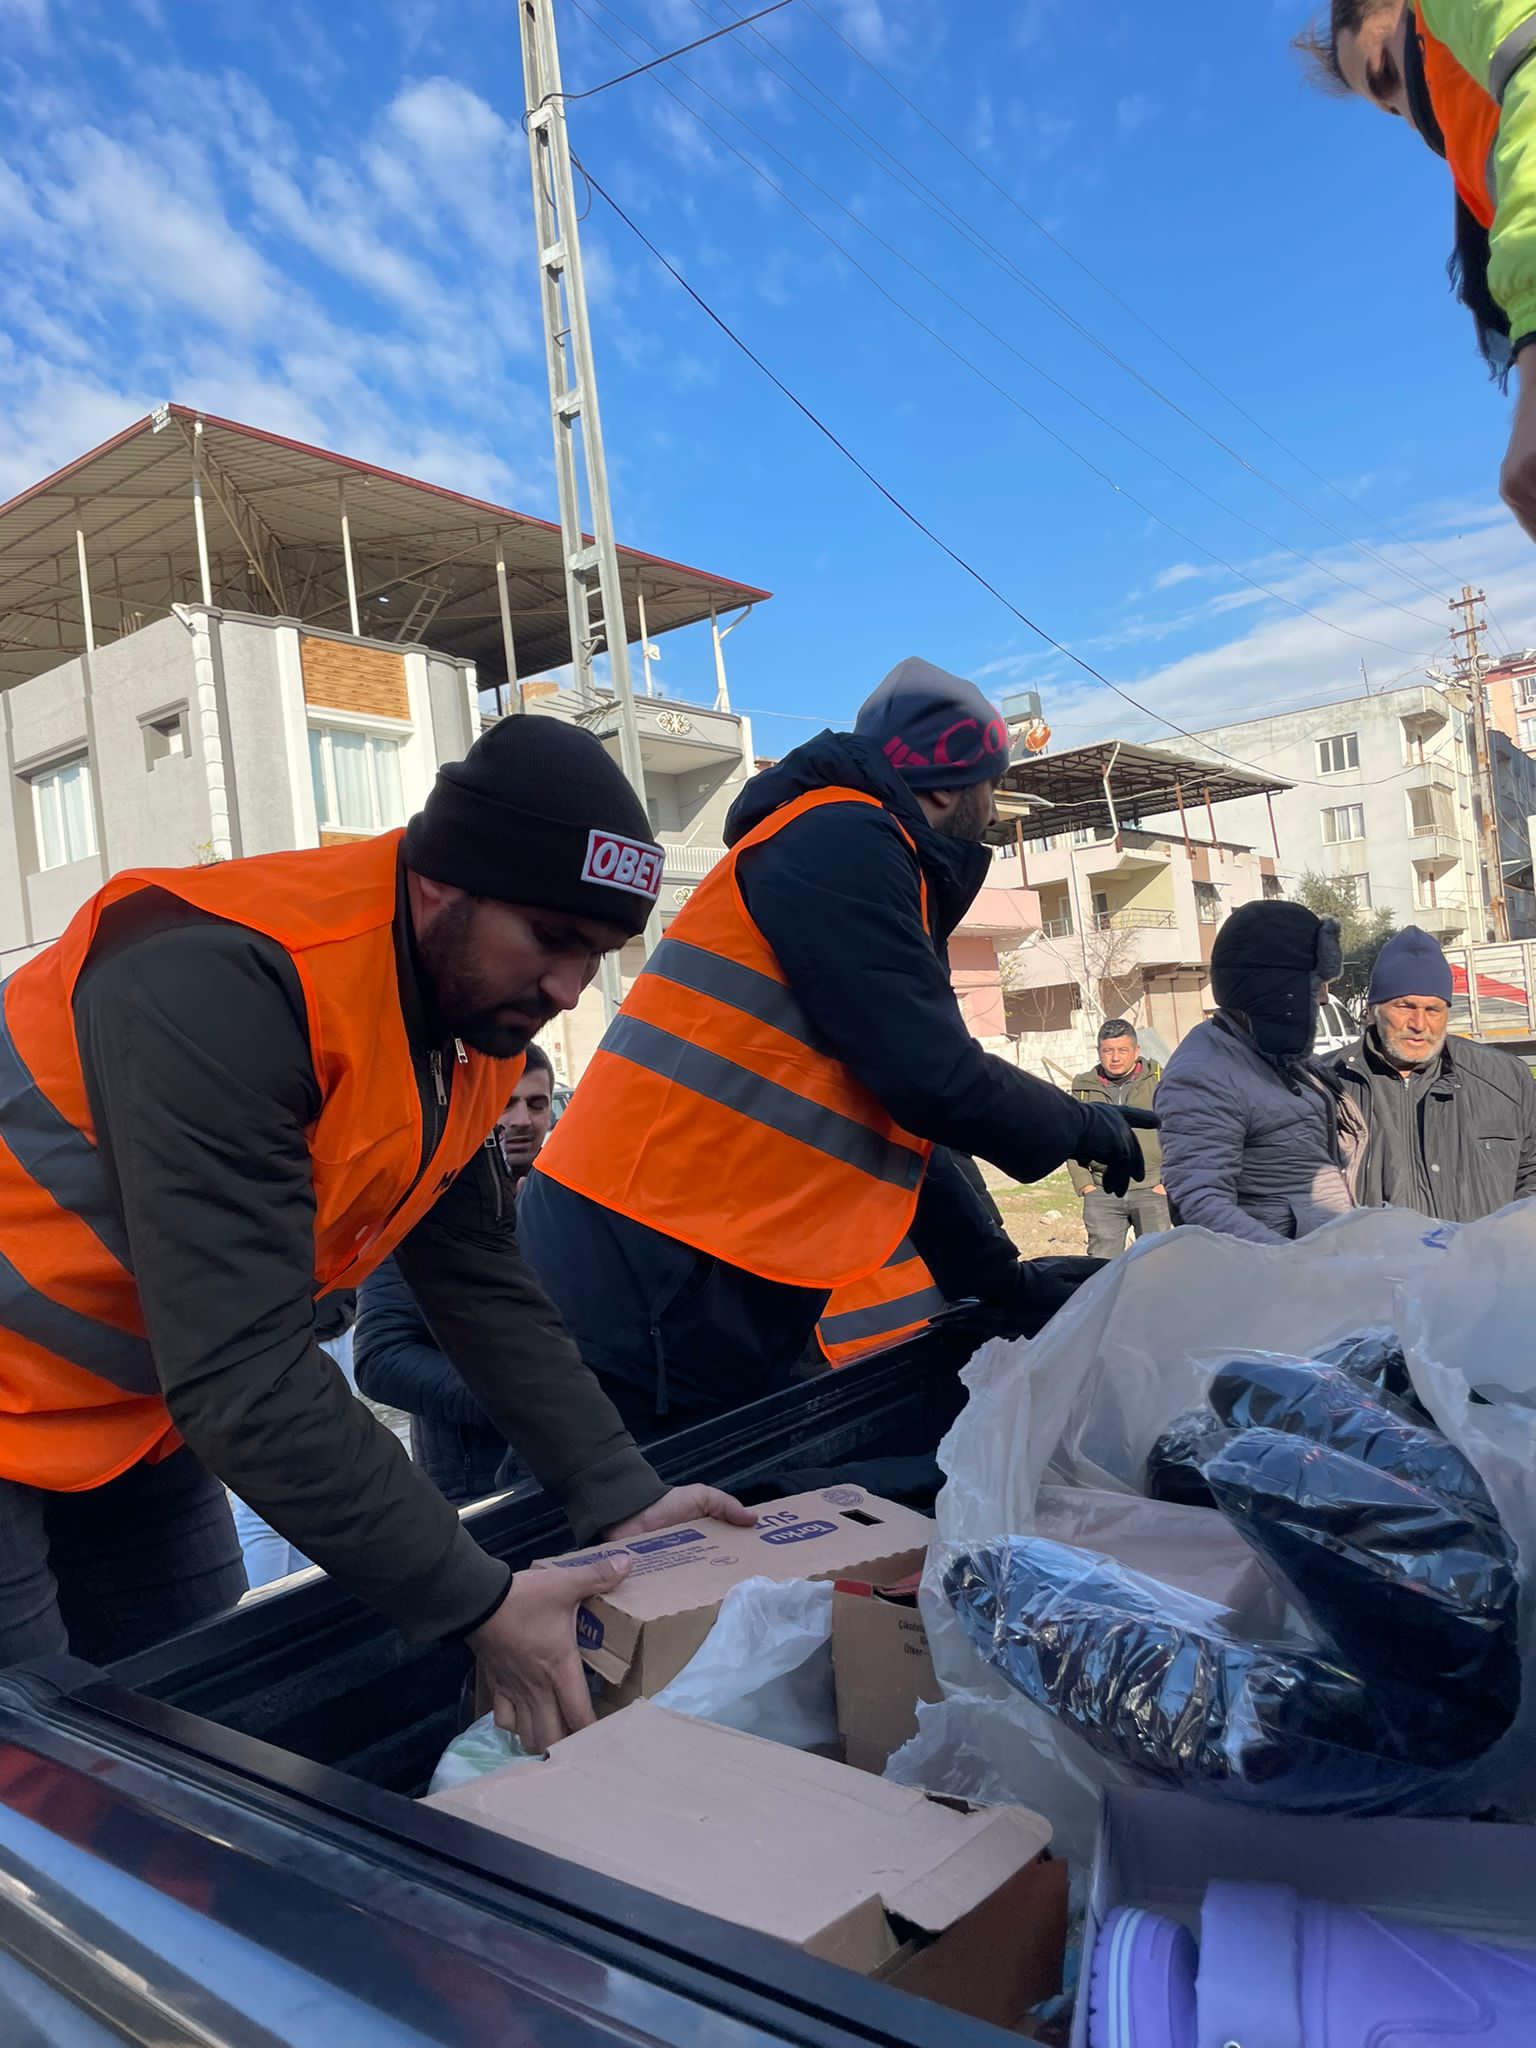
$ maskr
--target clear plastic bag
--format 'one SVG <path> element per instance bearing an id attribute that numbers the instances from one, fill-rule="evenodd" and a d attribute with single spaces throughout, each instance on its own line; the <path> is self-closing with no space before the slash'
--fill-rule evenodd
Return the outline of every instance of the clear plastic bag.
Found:
<path id="1" fill-rule="evenodd" d="M 457 1735 L 443 1752 L 428 1787 L 429 1796 L 457 1788 L 516 1762 L 538 1759 L 525 1750 L 516 1735 L 497 1726 L 493 1714 L 488 1713 Z"/>
<path id="2" fill-rule="evenodd" d="M 656 1705 L 800 1749 L 833 1748 L 839 1740 L 831 1650 L 832 1584 L 826 1581 L 777 1582 L 760 1578 L 743 1581 L 729 1591 L 707 1639 L 684 1670 L 655 1699 Z"/>
<path id="3" fill-rule="evenodd" d="M 1269 1249 L 1191 1229 L 1144 1240 L 1084 1287 L 1035 1341 L 984 1346 L 964 1372 L 970 1400 L 939 1451 L 948 1482 L 936 1505 L 939 1531 L 924 1582 L 923 1613 L 945 1700 L 921 1712 L 918 1738 L 892 1762 L 891 1776 L 963 1794 L 971 1776 L 1048 1815 L 1067 1855 L 1091 1855 L 1091 1820 L 1101 1786 L 1129 1782 L 1126 1772 L 1013 1688 L 979 1654 L 943 1594 L 943 1575 L 960 1556 L 1002 1539 L 1038 1534 L 1036 1506 L 1043 1485 L 1138 1492 L 1151 1448 L 1176 1416 L 1206 1406 L 1214 1363 L 1256 1350 L 1311 1360 L 1340 1345 L 1389 1382 L 1400 1349 L 1414 1400 L 1474 1466 L 1520 1556 L 1521 1582 L 1536 1536 L 1536 1202 L 1468 1226 L 1437 1225 L 1404 1211 L 1358 1211 L 1293 1244 Z M 1515 1726 L 1470 1772 L 1443 1774 L 1400 1805 L 1456 1813 L 1495 1810 L 1526 1819 L 1536 1804 L 1536 1697 L 1527 1627 L 1521 1629 L 1526 1676 Z"/>

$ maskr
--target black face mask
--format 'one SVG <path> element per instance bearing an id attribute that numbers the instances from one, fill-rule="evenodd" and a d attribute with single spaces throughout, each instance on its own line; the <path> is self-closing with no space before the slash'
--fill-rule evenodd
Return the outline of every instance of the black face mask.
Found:
<path id="1" fill-rule="evenodd" d="M 1446 154 L 1443 132 L 1434 110 L 1425 73 L 1423 49 L 1414 12 L 1410 9 L 1407 15 L 1404 49 L 1405 88 L 1411 124 L 1434 152 L 1443 159 Z"/>

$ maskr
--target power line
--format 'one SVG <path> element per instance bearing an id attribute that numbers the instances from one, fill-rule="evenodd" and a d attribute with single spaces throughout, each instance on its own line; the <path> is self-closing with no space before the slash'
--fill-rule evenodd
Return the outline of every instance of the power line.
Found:
<path id="1" fill-rule="evenodd" d="M 701 311 L 806 420 L 820 433 L 891 507 L 955 565 L 1004 607 L 1020 624 L 1073 665 L 1147 718 L 1205 749 L 1207 753 L 1254 772 L 1251 765 L 1148 706 L 1043 627 L 1005 595 L 981 570 L 956 550 L 889 488 L 788 384 L 784 382 L 687 279 L 585 165 L 583 170 L 593 190 Z M 1316 777 L 1286 778 L 1294 785 L 1332 787 Z"/>
<path id="2" fill-rule="evenodd" d="M 868 158 L 955 229 L 1072 330 L 1255 478 L 1342 541 L 1402 580 L 1440 600 L 1444 593 L 1336 525 L 1243 455 L 1115 351 L 966 220 L 942 195 L 934 192 L 772 40 L 754 28 L 752 38 L 770 50 L 835 110 L 836 120 L 813 105 L 811 109 L 851 141 L 842 121 L 873 145 L 888 162 Z M 1037 231 L 1236 412 L 1347 505 L 1348 495 L 1277 437 L 1208 376 L 1079 257 L 842 32 L 809 0 L 804 5 L 841 44 Z M 1440 574 L 1450 577 L 1453 572 L 1430 557 L 1420 545 L 1388 527 L 1393 536 Z M 759 56 L 755 59 L 808 105 L 813 104 L 775 67 Z M 701 0 L 691 2 L 708 19 L 713 19 Z"/>
<path id="3" fill-rule="evenodd" d="M 774 0 L 772 4 L 751 15 L 737 19 L 707 35 L 670 51 L 660 53 L 651 61 L 624 72 L 596 86 L 580 91 L 548 94 L 547 99 L 559 99 L 566 103 L 587 100 L 717 41 L 780 11 L 791 4 L 793 0 Z"/>
<path id="4" fill-rule="evenodd" d="M 1414 650 L 1354 631 L 1253 576 L 1132 493 L 1064 434 L 1045 420 L 895 294 L 834 235 L 803 208 L 762 166 L 740 150 L 665 80 L 656 81 L 728 153 L 737 158 L 900 313 L 1130 505 L 1243 584 L 1346 638 L 1414 657 Z M 1437 622 L 1367 589 L 1283 541 L 1218 498 L 1115 423 L 1034 362 L 857 215 L 686 71 L 683 77 L 765 147 L 795 169 L 827 202 L 838 208 L 929 287 L 1075 405 L 1227 515 L 1248 526 L 1275 547 L 1373 603 L 1401 612 L 1421 625 L 1435 626 Z M 607 0 L 596 2 L 629 32 L 648 42 Z M 571 0 L 585 20 L 622 48 L 580 0 Z"/>

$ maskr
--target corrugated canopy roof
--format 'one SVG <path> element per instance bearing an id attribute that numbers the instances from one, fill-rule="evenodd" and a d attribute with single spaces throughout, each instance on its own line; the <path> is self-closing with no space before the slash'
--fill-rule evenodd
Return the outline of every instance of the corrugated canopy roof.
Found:
<path id="1" fill-rule="evenodd" d="M 1291 783 L 1225 762 L 1175 754 L 1159 748 L 1109 740 L 1057 754 L 1019 754 L 999 786 L 999 811 L 1004 821 L 992 836 L 996 843 L 1039 840 L 1084 828 L 1109 826 L 1136 827 L 1146 818 L 1175 812 L 1181 800 L 1186 810 L 1287 790 Z"/>
<path id="2" fill-rule="evenodd" d="M 194 426 L 202 419 L 205 517 L 214 603 L 347 631 L 349 614 L 341 536 L 339 486 L 345 485 L 363 635 L 429 645 L 476 661 L 487 686 L 505 675 L 494 554 L 499 539 L 506 561 L 518 671 L 527 677 L 570 660 L 570 646 L 559 528 L 545 521 L 231 421 L 170 404 L 0 507 L 0 688 L 44 671 L 82 652 L 85 641 L 75 535 L 84 533 L 96 639 L 109 640 L 202 595 L 192 496 Z M 651 637 L 766 598 L 768 592 L 628 549 L 619 550 L 630 636 L 639 637 L 636 595 L 643 592 Z"/>

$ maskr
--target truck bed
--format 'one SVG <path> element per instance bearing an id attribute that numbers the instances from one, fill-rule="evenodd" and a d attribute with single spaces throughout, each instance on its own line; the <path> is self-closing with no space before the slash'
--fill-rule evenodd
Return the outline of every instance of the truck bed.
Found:
<path id="1" fill-rule="evenodd" d="M 457 1647 L 415 1650 L 323 1579 L 252 1604 L 104 1674 L 65 1658 L 0 1675 L 0 2041 L 88 2048 L 107 2042 L 349 2045 L 354 2042 L 571 2044 L 666 2042 L 740 2048 L 771 2042 L 963 2047 L 1001 2038 L 983 2027 L 415 1804 L 460 1718 L 467 1654 Z M 857 1470 L 877 1491 L 893 1460 L 928 1459 L 962 1402 L 956 1371 L 976 1340 L 961 1326 L 651 1446 L 663 1477 L 703 1479 L 761 1498 Z M 470 1513 L 476 1537 L 517 1568 L 564 1545 L 569 1533 L 541 1495 L 526 1489 Z"/>

